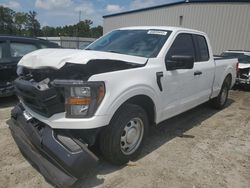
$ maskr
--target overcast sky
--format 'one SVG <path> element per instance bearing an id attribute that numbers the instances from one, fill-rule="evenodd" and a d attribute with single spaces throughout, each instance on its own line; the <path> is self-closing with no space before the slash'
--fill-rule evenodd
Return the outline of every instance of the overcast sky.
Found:
<path id="1" fill-rule="evenodd" d="M 78 21 L 79 17 L 79 11 L 81 11 L 81 20 L 88 19 L 93 20 L 95 26 L 98 25 L 102 25 L 102 16 L 105 15 L 124 11 L 137 9 L 147 7 L 163 4 L 180 0 L 0 0 L 0 5 L 6 6 L 16 11 L 20 11 L 27 12 L 30 10 L 35 10 L 38 14 L 38 19 L 42 26 L 48 25 L 51 26 L 60 26 L 74 24 Z"/>

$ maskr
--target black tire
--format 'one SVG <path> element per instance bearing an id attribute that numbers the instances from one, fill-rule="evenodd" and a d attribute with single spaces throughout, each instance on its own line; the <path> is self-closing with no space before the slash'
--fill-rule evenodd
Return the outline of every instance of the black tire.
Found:
<path id="1" fill-rule="evenodd" d="M 115 114 L 112 119 L 109 125 L 105 127 L 101 132 L 100 137 L 100 150 L 105 159 L 111 163 L 117 165 L 121 165 L 125 164 L 131 160 L 133 160 L 140 154 L 144 140 L 147 134 L 148 128 L 148 119 L 146 113 L 144 109 L 137 105 L 131 104 L 124 104 Z M 142 137 L 140 133 L 138 140 L 138 145 L 134 148 L 134 152 L 132 149 L 132 153 L 126 154 L 123 152 L 127 152 L 123 148 L 121 139 L 124 138 L 124 132 L 128 132 L 133 128 L 127 128 L 130 130 L 125 130 L 129 125 L 130 121 L 135 119 L 143 123 L 143 130 Z M 137 134 L 136 137 L 129 137 L 132 138 L 137 138 Z M 132 125 L 138 125 L 137 124 Z M 129 134 L 132 135 L 134 134 Z M 140 139 L 140 144 L 139 142 Z"/>
<path id="2" fill-rule="evenodd" d="M 228 98 L 228 96 L 231 84 L 231 77 L 229 76 L 227 76 L 224 81 L 221 88 L 220 92 L 218 96 L 212 99 L 211 100 L 210 102 L 213 108 L 214 107 L 216 109 L 223 109 L 225 106 L 227 102 Z"/>

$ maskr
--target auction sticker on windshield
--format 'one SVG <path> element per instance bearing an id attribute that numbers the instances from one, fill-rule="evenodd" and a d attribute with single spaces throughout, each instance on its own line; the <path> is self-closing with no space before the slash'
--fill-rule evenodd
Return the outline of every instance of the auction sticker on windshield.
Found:
<path id="1" fill-rule="evenodd" d="M 167 35 L 167 31 L 151 30 L 150 30 L 146 33 L 149 34 L 162 35 Z"/>

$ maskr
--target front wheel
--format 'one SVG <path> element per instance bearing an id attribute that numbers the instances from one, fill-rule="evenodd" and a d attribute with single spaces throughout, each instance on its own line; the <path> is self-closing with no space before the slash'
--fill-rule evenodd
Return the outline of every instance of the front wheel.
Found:
<path id="1" fill-rule="evenodd" d="M 219 94 L 216 98 L 212 99 L 211 102 L 212 106 L 217 109 L 223 109 L 225 106 L 227 102 L 228 98 L 229 90 L 230 90 L 231 80 L 229 76 L 224 80 L 224 81 Z"/>
<path id="2" fill-rule="evenodd" d="M 131 104 L 125 104 L 117 112 L 112 119 L 110 124 L 102 130 L 100 137 L 100 149 L 104 157 L 110 162 L 117 165 L 121 165 L 125 164 L 130 160 L 135 159 L 139 154 L 141 150 L 144 139 L 147 132 L 148 126 L 148 119 L 146 113 L 143 108 L 137 105 Z"/>

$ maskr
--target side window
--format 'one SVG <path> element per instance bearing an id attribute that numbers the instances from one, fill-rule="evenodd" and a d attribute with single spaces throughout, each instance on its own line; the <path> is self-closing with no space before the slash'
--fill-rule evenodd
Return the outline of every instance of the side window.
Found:
<path id="1" fill-rule="evenodd" d="M 38 49 L 34 44 L 28 43 L 15 42 L 11 42 L 10 45 L 11 58 L 12 57 L 21 57 L 28 53 Z"/>
<path id="2" fill-rule="evenodd" d="M 197 61 L 208 61 L 209 59 L 209 53 L 207 43 L 205 37 L 200 35 L 194 35 L 196 41 L 197 47 L 197 52 L 198 54 Z"/>
<path id="3" fill-rule="evenodd" d="M 169 50 L 167 54 L 166 59 L 171 59 L 171 56 L 175 55 L 190 56 L 194 57 L 195 59 L 195 52 L 194 45 L 193 41 L 192 36 L 191 34 L 186 34 L 182 33 L 184 34 L 179 34 L 176 38 Z"/>

